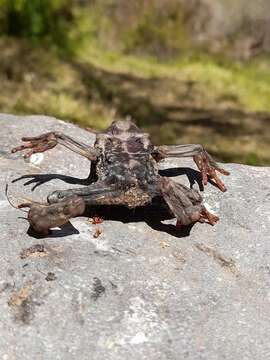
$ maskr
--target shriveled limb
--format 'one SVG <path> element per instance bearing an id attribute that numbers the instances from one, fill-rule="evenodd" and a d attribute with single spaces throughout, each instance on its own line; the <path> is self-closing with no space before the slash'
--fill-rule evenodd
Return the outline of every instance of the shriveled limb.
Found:
<path id="1" fill-rule="evenodd" d="M 57 190 L 50 194 L 47 199 L 50 204 L 59 202 L 65 199 L 73 196 L 77 196 L 81 197 L 86 201 L 88 205 L 95 205 L 97 200 L 106 196 L 108 197 L 112 196 L 113 197 L 120 194 L 120 191 L 116 191 L 116 188 L 105 184 L 101 182 L 99 183 L 95 183 L 88 186 L 78 188 L 74 188 L 65 190 Z"/>
<path id="2" fill-rule="evenodd" d="M 109 185 L 102 182 L 97 182 L 88 186 L 80 188 L 70 189 L 61 191 L 55 191 L 49 195 L 47 199 L 49 203 L 56 203 L 70 197 L 74 196 L 78 196 L 84 199 L 85 203 L 90 206 L 101 205 L 123 205 L 129 208 L 134 208 L 139 206 L 143 206 L 151 202 L 152 196 L 148 193 L 137 187 L 131 187 L 124 189 L 119 188 L 119 186 L 115 185 Z"/>
<path id="3" fill-rule="evenodd" d="M 86 187 L 84 188 L 74 189 L 63 191 L 56 191 L 49 195 L 47 204 L 26 203 L 19 205 L 19 208 L 30 208 L 28 214 L 28 220 L 31 227 L 35 232 L 45 235 L 49 234 L 51 228 L 60 227 L 66 223 L 72 218 L 83 214 L 85 210 L 86 205 L 99 205 L 99 199 L 104 193 L 109 197 L 109 189 L 107 189 L 107 194 L 104 188 L 96 188 L 90 189 Z M 113 199 L 116 194 L 114 191 L 109 198 Z"/>
<path id="4" fill-rule="evenodd" d="M 188 145 L 164 146 L 159 146 L 155 147 L 152 156 L 158 161 L 168 157 L 193 157 L 196 164 L 201 173 L 202 177 L 203 184 L 207 185 L 209 179 L 213 180 L 221 191 L 225 192 L 227 190 L 225 186 L 216 173 L 218 172 L 224 175 L 229 175 L 229 172 L 221 168 L 213 159 L 210 154 L 209 155 L 202 145 L 196 144 L 186 144 Z"/>
<path id="5" fill-rule="evenodd" d="M 16 147 L 12 149 L 12 153 L 28 149 L 30 150 L 24 155 L 24 158 L 29 158 L 32 154 L 37 153 L 44 152 L 55 147 L 57 144 L 61 144 L 72 151 L 81 155 L 87 158 L 92 161 L 96 160 L 99 154 L 99 151 L 93 147 L 88 146 L 75 140 L 68 136 L 58 132 L 50 132 L 34 137 L 23 137 L 21 141 L 27 142 L 20 146 Z"/>
<path id="6" fill-rule="evenodd" d="M 171 211 L 177 219 L 177 225 L 188 225 L 192 223 L 199 222 L 207 222 L 213 226 L 219 219 L 218 217 L 212 214 L 203 206 L 202 202 L 202 198 L 200 194 L 196 190 L 190 189 L 183 185 L 175 182 L 168 178 L 164 177 L 160 179 L 159 186 L 162 195 L 164 199 Z"/>
<path id="7" fill-rule="evenodd" d="M 69 221 L 69 219 L 83 214 L 85 210 L 85 202 L 82 198 L 75 195 L 57 203 L 53 204 L 24 203 L 19 205 L 18 208 L 29 208 L 28 216 L 27 219 L 32 229 L 36 232 L 45 235 L 49 234 L 51 228 L 60 227 Z"/>
<path id="8" fill-rule="evenodd" d="M 81 215 L 85 210 L 85 206 L 114 205 L 124 205 L 131 208 L 144 205 L 151 201 L 150 197 L 137 188 L 130 188 L 125 190 L 117 189 L 117 187 L 105 185 L 104 183 L 100 182 L 81 188 L 59 191 L 55 191 L 48 196 L 48 203 L 46 204 L 26 203 L 19 205 L 19 208 L 29 207 L 28 220 L 31 226 L 36 232 L 43 233 L 44 235 L 48 234 L 50 229 L 54 227 L 58 227 L 68 222 L 70 218 Z"/>

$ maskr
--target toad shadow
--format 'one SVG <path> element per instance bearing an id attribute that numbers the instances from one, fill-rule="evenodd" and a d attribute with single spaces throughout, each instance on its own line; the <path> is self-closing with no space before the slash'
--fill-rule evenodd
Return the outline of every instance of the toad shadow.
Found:
<path id="1" fill-rule="evenodd" d="M 162 223 L 163 221 L 175 219 L 174 218 L 165 202 L 161 198 L 157 197 L 153 199 L 152 204 L 142 207 L 138 207 L 134 209 L 129 209 L 124 206 L 117 206 L 113 205 L 109 206 L 104 205 L 87 207 L 84 216 L 91 217 L 97 215 L 101 217 L 105 220 L 110 220 L 119 221 L 124 223 L 135 222 L 145 222 L 153 229 L 158 231 L 165 232 L 175 237 L 181 238 L 189 236 L 192 228 L 194 224 L 178 227 L 173 224 Z M 23 180 L 27 180 L 24 184 L 24 186 L 33 185 L 30 191 L 35 191 L 36 188 L 50 181 L 57 179 L 64 181 L 66 183 L 86 186 L 92 183 L 92 180 L 90 176 L 84 179 L 58 174 L 30 174 L 21 176 L 13 180 L 12 183 Z M 158 171 L 161 176 L 171 177 L 180 176 L 187 176 L 189 183 L 191 189 L 196 183 L 201 191 L 203 190 L 203 186 L 200 172 L 190 168 L 184 167 L 182 168 L 170 168 Z M 69 222 L 57 230 L 51 230 L 51 234 L 44 237 L 64 237 L 64 236 L 77 234 L 80 232 Z M 37 238 L 41 238 L 45 236 L 34 233 L 30 227 L 27 233 L 31 236 Z M 214 182 L 209 181 L 212 185 L 216 186 Z"/>

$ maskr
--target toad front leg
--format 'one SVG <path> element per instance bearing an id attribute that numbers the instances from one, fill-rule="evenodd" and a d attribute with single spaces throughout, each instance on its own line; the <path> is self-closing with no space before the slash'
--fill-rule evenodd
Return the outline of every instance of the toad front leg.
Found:
<path id="1" fill-rule="evenodd" d="M 208 212 L 206 208 L 202 204 L 202 198 L 198 191 L 190 189 L 183 185 L 175 182 L 167 177 L 161 177 L 159 184 L 160 190 L 163 197 L 168 206 L 177 219 L 177 225 L 188 225 L 197 221 L 202 222 L 207 222 L 213 226 L 219 219 L 218 217 Z"/>
<path id="2" fill-rule="evenodd" d="M 197 166 L 201 173 L 202 177 L 203 184 L 207 185 L 209 179 L 213 180 L 221 191 L 225 192 L 227 190 L 225 186 L 222 181 L 218 178 L 217 171 L 224 175 L 229 175 L 229 172 L 219 167 L 219 166 L 212 158 L 203 147 L 202 145 L 188 144 L 189 145 L 163 146 L 159 146 L 155 147 L 153 154 L 154 158 L 158 161 L 168 157 L 190 157 L 192 156 Z"/>
<path id="3" fill-rule="evenodd" d="M 24 158 L 29 158 L 32 154 L 37 153 L 44 152 L 55 147 L 57 144 L 61 144 L 72 151 L 77 153 L 87 158 L 92 161 L 96 160 L 99 154 L 99 151 L 93 147 L 88 146 L 75 140 L 68 136 L 58 132 L 50 132 L 34 137 L 23 137 L 21 141 L 27 142 L 20 146 L 16 147 L 12 149 L 12 153 L 28 149 L 30 150 L 24 155 Z"/>

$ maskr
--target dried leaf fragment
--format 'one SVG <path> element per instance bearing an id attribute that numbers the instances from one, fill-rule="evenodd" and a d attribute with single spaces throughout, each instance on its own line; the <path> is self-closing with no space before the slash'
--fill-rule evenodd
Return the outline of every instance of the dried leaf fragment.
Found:
<path id="1" fill-rule="evenodd" d="M 95 225 L 100 224 L 104 221 L 103 218 L 99 217 L 101 216 L 95 215 L 91 218 L 90 217 L 88 221 L 92 224 Z"/>
<path id="2" fill-rule="evenodd" d="M 30 294 L 31 284 L 32 283 L 28 283 L 18 291 L 13 293 L 10 298 L 8 302 L 8 305 L 11 306 L 20 306 L 22 305 L 24 301 L 26 301 Z"/>
<path id="3" fill-rule="evenodd" d="M 95 231 L 95 233 L 93 235 L 94 238 L 98 238 L 101 234 L 102 232 L 98 227 Z"/>
<path id="4" fill-rule="evenodd" d="M 159 242 L 161 243 L 160 244 L 162 248 L 165 248 L 170 247 L 170 244 L 167 242 L 163 240 Z"/>

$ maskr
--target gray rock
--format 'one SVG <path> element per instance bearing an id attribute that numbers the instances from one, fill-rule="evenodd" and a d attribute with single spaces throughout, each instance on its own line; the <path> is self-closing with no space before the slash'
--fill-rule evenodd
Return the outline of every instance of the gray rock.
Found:
<path id="1" fill-rule="evenodd" d="M 40 163 L 25 162 L 19 154 L 11 155 L 10 149 L 20 143 L 20 137 L 27 135 L 36 135 L 51 130 L 59 130 L 89 143 L 94 140 L 91 134 L 71 124 L 51 118 L 40 116 L 22 117 L 0 115 L 0 213 L 1 223 L 0 246 L 0 312 L 0 359 L 36 360 L 41 359 L 141 360 L 218 359 L 267 359 L 270 355 L 270 250 L 269 242 L 270 218 L 270 169 L 231 164 L 224 166 L 231 171 L 231 177 L 224 179 L 229 189 L 224 195 L 209 183 L 204 192 L 205 201 L 220 218 L 220 222 L 214 227 L 204 224 L 194 224 L 189 234 L 173 232 L 174 220 L 167 220 L 158 228 L 155 222 L 160 212 L 153 208 L 146 222 L 136 214 L 117 214 L 114 209 L 106 221 L 98 225 L 90 224 L 86 216 L 72 219 L 72 226 L 67 226 L 46 238 L 39 239 L 27 234 L 28 224 L 22 212 L 11 207 L 4 196 L 5 183 L 9 182 L 12 201 L 18 204 L 24 196 L 37 200 L 44 200 L 49 192 L 74 186 L 67 183 L 72 178 L 85 179 L 90 171 L 88 161 L 59 146 L 46 154 Z M 193 161 L 172 159 L 161 164 L 163 169 L 183 167 L 194 168 Z M 168 171 L 178 175 L 178 180 L 189 183 L 188 177 L 178 169 Z M 102 232 L 96 239 L 93 235 L 98 227 Z M 13 183 L 11 181 L 24 175 L 29 177 Z M 39 185 L 32 191 L 33 185 Z"/>

